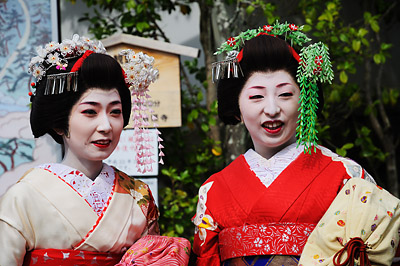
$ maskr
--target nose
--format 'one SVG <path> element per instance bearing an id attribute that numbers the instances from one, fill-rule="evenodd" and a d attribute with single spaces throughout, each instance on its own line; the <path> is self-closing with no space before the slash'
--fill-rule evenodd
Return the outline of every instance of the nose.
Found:
<path id="1" fill-rule="evenodd" d="M 111 131 L 112 127 L 111 125 L 110 118 L 106 115 L 108 114 L 103 114 L 99 116 L 99 121 L 97 129 L 100 132 L 107 132 Z"/>
<path id="2" fill-rule="evenodd" d="M 265 102 L 264 113 L 271 117 L 275 117 L 281 110 L 278 104 L 275 99 L 270 99 Z"/>

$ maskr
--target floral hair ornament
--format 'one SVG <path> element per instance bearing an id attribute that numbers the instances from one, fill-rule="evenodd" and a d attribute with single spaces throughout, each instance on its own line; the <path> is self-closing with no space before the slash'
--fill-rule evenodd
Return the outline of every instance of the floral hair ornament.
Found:
<path id="1" fill-rule="evenodd" d="M 120 52 L 119 54 L 125 58 L 125 62 L 122 66 L 125 73 L 125 80 L 127 84 L 130 84 L 132 93 L 133 103 L 132 111 L 135 143 L 137 157 L 136 159 L 138 172 L 143 173 L 152 171 L 152 164 L 154 163 L 151 142 L 153 136 L 148 128 L 149 126 L 158 127 L 157 122 L 157 118 L 153 113 L 155 112 L 149 106 L 148 101 L 151 96 L 148 93 L 150 84 L 158 79 L 159 75 L 159 71 L 153 66 L 154 62 L 154 58 L 141 52 L 135 53 L 131 48 Z M 164 154 L 162 150 L 163 146 L 161 143 L 163 141 L 160 136 L 161 132 L 156 128 L 160 162 L 158 163 L 163 164 L 163 158 Z M 150 121 L 154 124 L 150 125 Z"/>
<path id="2" fill-rule="evenodd" d="M 29 65 L 29 71 L 36 79 L 38 83 L 45 79 L 46 85 L 44 95 L 48 95 L 61 94 L 66 91 L 77 91 L 78 87 L 78 71 L 82 65 L 83 61 L 92 53 L 96 53 L 107 54 L 106 49 L 100 41 L 96 41 L 74 34 L 71 40 L 67 39 L 61 43 L 51 42 L 44 47 L 40 46 L 36 49 L 38 55 L 32 58 Z M 147 102 L 150 97 L 147 92 L 150 83 L 155 81 L 158 77 L 158 70 L 153 67 L 154 59 L 140 52 L 136 54 L 131 50 L 125 50 L 120 53 L 125 56 L 126 61 L 122 66 L 125 77 L 125 81 L 127 86 L 132 88 L 133 101 L 133 119 L 136 137 L 136 150 L 139 172 L 145 172 L 151 170 L 153 161 L 149 145 L 150 137 L 149 131 L 145 129 L 149 124 L 149 118 L 144 111 L 153 112 L 148 106 Z M 73 66 L 70 72 L 64 72 L 68 66 L 68 60 L 78 57 L 80 57 Z M 162 158 L 164 154 L 162 151 L 163 145 L 161 144 L 160 131 L 157 130 L 160 153 L 160 163 L 163 164 Z M 48 75 L 45 74 L 50 68 L 55 66 L 60 73 Z M 157 127 L 157 118 L 152 114 L 153 127 Z M 38 85 L 32 82 L 31 86 L 34 90 Z M 31 96 L 35 96 L 31 92 Z"/>
<path id="3" fill-rule="evenodd" d="M 77 91 L 77 70 L 80 68 L 76 68 L 70 72 L 61 73 L 48 75 L 46 76 L 46 72 L 52 67 L 55 66 L 58 71 L 65 71 L 68 66 L 68 60 L 81 56 L 86 54 L 86 58 L 91 53 L 101 53 L 105 54 L 106 50 L 100 41 L 96 41 L 74 34 L 72 39 L 67 39 L 61 42 L 62 43 L 51 42 L 45 45 L 45 47 L 41 46 L 36 48 L 37 55 L 31 59 L 28 72 L 32 74 L 39 83 L 43 78 L 43 77 L 47 77 L 44 95 L 62 94 L 65 91 Z"/>
<path id="4" fill-rule="evenodd" d="M 300 87 L 300 111 L 296 136 L 298 145 L 304 145 L 304 152 L 310 152 L 313 145 L 315 153 L 318 138 L 317 135 L 318 132 L 316 128 L 318 103 L 318 82 L 326 82 L 331 83 L 333 77 L 333 73 L 330 59 L 327 47 L 321 42 L 316 43 L 303 47 L 298 55 L 292 45 L 302 46 L 311 40 L 302 32 L 303 26 L 298 26 L 294 24 L 276 22 L 275 24 L 248 30 L 239 34 L 238 36 L 230 38 L 219 47 L 215 54 L 227 53 L 226 59 L 212 64 L 212 79 L 214 83 L 222 78 L 238 77 L 239 73 L 243 74 L 239 64 L 242 58 L 242 50 L 246 41 L 261 35 L 281 36 L 289 43 L 289 47 L 294 57 L 299 63 L 296 77 Z"/>

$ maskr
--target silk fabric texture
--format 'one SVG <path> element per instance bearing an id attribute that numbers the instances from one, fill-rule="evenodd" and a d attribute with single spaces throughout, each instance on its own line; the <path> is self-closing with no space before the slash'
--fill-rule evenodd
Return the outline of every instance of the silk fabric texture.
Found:
<path id="1" fill-rule="evenodd" d="M 346 181 L 351 178 L 364 178 L 368 175 L 359 165 L 348 159 L 342 158 L 323 147 L 317 147 L 317 151 L 310 154 L 302 153 L 292 161 L 272 183 L 269 187 L 265 187 L 255 173 L 251 170 L 244 157 L 240 156 L 226 168 L 210 177 L 199 190 L 199 200 L 196 215 L 193 220 L 196 230 L 193 246 L 194 253 L 198 256 L 197 265 L 217 265 L 225 260 L 237 257 L 259 255 L 300 255 L 309 235 L 331 204 Z"/>
<path id="2" fill-rule="evenodd" d="M 366 252 L 372 265 L 391 265 L 398 245 L 399 239 L 398 231 L 400 227 L 400 220 L 399 199 L 398 199 L 385 190 L 371 183 L 361 179 L 350 179 L 342 189 L 316 227 L 310 236 L 305 246 L 299 262 L 299 266 L 330 266 L 334 265 L 333 260 L 334 255 L 340 250 L 353 238 L 360 237 L 367 246 Z M 347 250 L 340 261 L 341 263 L 348 257 Z"/>
<path id="3" fill-rule="evenodd" d="M 88 204 L 74 189 L 51 172 L 41 169 L 32 169 L 15 185 L 9 189 L 0 201 L 0 265 L 21 265 L 26 251 L 51 248 L 56 249 L 69 249 L 122 254 L 139 238 L 148 234 L 158 234 L 158 225 L 157 221 L 158 211 L 150 191 L 146 184 L 127 175 L 115 169 L 115 185 L 106 208 L 100 216 Z"/>

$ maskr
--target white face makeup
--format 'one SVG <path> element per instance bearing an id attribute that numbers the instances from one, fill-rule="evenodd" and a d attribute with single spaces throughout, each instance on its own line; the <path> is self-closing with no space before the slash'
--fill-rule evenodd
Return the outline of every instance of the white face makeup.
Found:
<path id="1" fill-rule="evenodd" d="M 253 74 L 246 82 L 239 96 L 239 106 L 243 122 L 250 133 L 256 152 L 268 159 L 280 150 L 296 141 L 295 136 L 299 111 L 298 113 L 300 91 L 298 86 L 289 73 L 285 71 L 282 70 L 273 72 L 258 72 Z"/>
<path id="2" fill-rule="evenodd" d="M 121 99 L 117 89 L 109 90 L 105 90 L 94 88 L 84 93 L 77 103 L 73 107 L 69 119 L 69 132 L 68 136 L 63 136 L 66 152 L 63 163 L 78 169 L 83 164 L 87 166 L 92 164 L 97 165 L 102 164 L 102 160 L 106 159 L 113 152 L 117 145 L 123 128 L 123 120 Z"/>

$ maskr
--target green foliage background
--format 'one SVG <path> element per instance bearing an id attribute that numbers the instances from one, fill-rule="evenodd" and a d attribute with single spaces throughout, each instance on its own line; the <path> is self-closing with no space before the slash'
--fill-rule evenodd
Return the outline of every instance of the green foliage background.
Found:
<path id="1" fill-rule="evenodd" d="M 200 5 L 201 21 L 212 19 L 204 10 L 215 8 L 218 1 L 232 10 L 231 19 L 242 18 L 232 22 L 226 31 L 233 35 L 248 28 L 262 26 L 279 19 L 305 25 L 305 30 L 314 42 L 322 41 L 329 47 L 335 74 L 335 79 L 332 85 L 324 86 L 325 106 L 318 127 L 321 143 L 341 155 L 351 157 L 365 167 L 381 185 L 398 195 L 399 143 L 399 125 L 395 121 L 400 112 L 398 100 L 400 92 L 398 80 L 389 75 L 399 71 L 391 58 L 395 38 L 391 38 L 400 32 L 396 28 L 400 23 L 398 1 L 370 0 L 346 1 L 342 0 L 252 1 L 236 0 L 214 1 L 200 0 L 196 1 L 148 0 L 139 1 L 129 0 L 84 0 L 87 5 L 94 7 L 95 15 L 86 14 L 83 20 L 90 21 L 90 31 L 98 40 L 119 31 L 126 33 L 168 41 L 167 37 L 159 26 L 160 20 L 160 11 L 178 10 L 184 15 L 190 15 L 191 5 L 195 4 Z M 192 239 L 194 229 L 191 220 L 196 210 L 198 188 L 211 174 L 221 169 L 229 160 L 224 148 L 225 144 L 218 139 L 211 139 L 210 128 L 216 127 L 223 131 L 223 127 L 217 119 L 216 102 L 208 103 L 204 100 L 208 94 L 212 92 L 213 85 L 207 83 L 207 68 L 196 59 L 181 66 L 182 80 L 182 128 L 162 129 L 165 146 L 165 166 L 161 167 L 160 179 L 164 185 L 159 192 L 161 217 L 160 222 L 162 235 L 181 236 Z M 198 82 L 189 82 L 188 74 L 194 76 Z M 214 49 L 220 44 L 218 40 L 214 40 Z"/>

